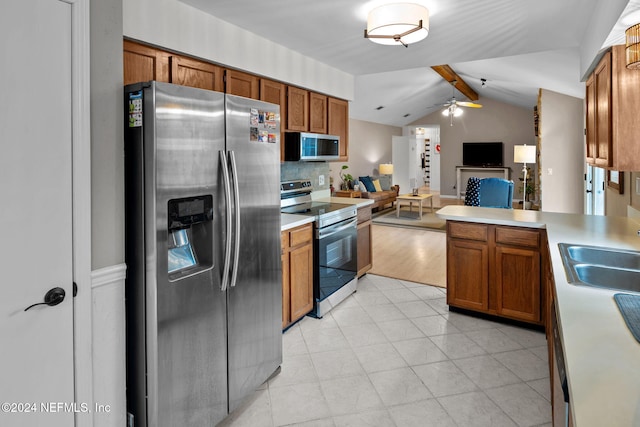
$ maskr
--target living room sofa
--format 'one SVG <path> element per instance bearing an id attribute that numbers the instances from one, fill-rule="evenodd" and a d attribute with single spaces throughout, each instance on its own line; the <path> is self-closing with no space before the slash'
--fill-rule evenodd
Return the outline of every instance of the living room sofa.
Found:
<path id="1" fill-rule="evenodd" d="M 374 211 L 378 210 L 380 208 L 384 208 L 385 205 L 389 204 L 393 205 L 399 193 L 399 185 L 389 185 L 385 178 L 389 178 L 385 176 L 379 178 L 381 186 L 379 190 L 373 188 L 372 179 L 370 177 L 360 177 L 360 185 L 363 187 L 367 178 L 369 178 L 370 181 L 366 187 L 361 189 L 361 198 L 365 198 L 375 201 L 371 206 Z M 377 191 L 370 191 L 373 189 Z"/>

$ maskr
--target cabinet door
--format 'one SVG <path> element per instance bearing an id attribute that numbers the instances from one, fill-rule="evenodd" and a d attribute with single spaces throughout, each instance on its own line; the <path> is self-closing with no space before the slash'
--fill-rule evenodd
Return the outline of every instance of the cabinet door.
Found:
<path id="1" fill-rule="evenodd" d="M 592 165 L 595 165 L 596 155 L 597 157 L 596 140 L 596 102 L 595 85 L 593 75 L 589 77 L 586 83 L 586 95 L 585 99 L 586 109 L 586 162 Z"/>
<path id="2" fill-rule="evenodd" d="M 282 256 L 282 324 L 282 329 L 286 328 L 286 326 L 290 324 L 291 320 L 290 301 L 290 274 L 289 253 L 285 252 Z"/>
<path id="3" fill-rule="evenodd" d="M 326 96 L 311 92 L 309 96 L 310 101 L 309 116 L 309 131 L 314 133 L 327 134 L 327 98 Z"/>
<path id="4" fill-rule="evenodd" d="M 287 86 L 287 130 L 292 131 L 301 131 L 303 132 L 308 131 L 309 103 L 309 91 L 290 86 Z"/>
<path id="5" fill-rule="evenodd" d="M 281 162 L 284 162 L 284 139 L 285 121 L 287 116 L 286 111 L 286 102 L 287 98 L 286 93 L 286 85 L 281 83 L 262 78 L 260 80 L 260 100 L 276 104 L 280 106 L 281 128 L 281 136 L 280 140 L 281 154 Z"/>
<path id="6" fill-rule="evenodd" d="M 328 134 L 335 135 L 340 137 L 340 161 L 348 161 L 349 129 L 349 118 L 348 103 L 347 101 L 330 97 L 328 100 Z"/>
<path id="7" fill-rule="evenodd" d="M 495 251 L 496 263 L 497 307 L 498 314 L 512 318 L 532 322 L 541 323 L 541 315 L 540 252 L 536 250 L 503 246 L 497 246 Z"/>
<path id="8" fill-rule="evenodd" d="M 595 165 L 602 167 L 607 167 L 612 165 L 612 151 L 611 104 L 611 52 L 607 52 L 599 63 L 594 72 L 595 96 L 596 97 L 595 106 L 596 110 L 595 115 L 595 144 L 596 152 Z"/>
<path id="9" fill-rule="evenodd" d="M 234 70 L 226 70 L 225 79 L 225 92 L 229 94 L 240 96 L 253 99 L 259 99 L 259 78 L 256 76 Z"/>
<path id="10" fill-rule="evenodd" d="M 313 247 L 311 243 L 290 251 L 290 289 L 291 321 L 293 322 L 310 312 L 313 308 Z"/>
<path id="11" fill-rule="evenodd" d="M 127 40 L 123 40 L 123 75 L 124 85 L 155 80 L 163 82 L 169 82 L 169 54 L 160 50 Z"/>
<path id="12" fill-rule="evenodd" d="M 371 269 L 372 265 L 372 222 L 369 220 L 357 225 L 357 274 L 359 278 L 361 276 Z"/>
<path id="13" fill-rule="evenodd" d="M 447 246 L 447 304 L 457 307 L 483 311 L 488 311 L 489 251 L 486 243 L 472 241 L 449 239 Z"/>
<path id="14" fill-rule="evenodd" d="M 223 77 L 223 70 L 221 67 L 201 61 L 176 55 L 172 55 L 170 58 L 171 71 L 170 82 L 176 84 L 221 92 L 224 90 Z"/>

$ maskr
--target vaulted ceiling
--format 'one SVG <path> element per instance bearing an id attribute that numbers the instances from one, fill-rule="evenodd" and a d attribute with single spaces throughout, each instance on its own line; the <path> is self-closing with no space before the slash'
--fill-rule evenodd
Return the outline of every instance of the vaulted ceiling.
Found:
<path id="1" fill-rule="evenodd" d="M 580 49 L 601 14 L 603 9 L 612 5 L 611 0 L 412 0 L 426 5 L 430 11 L 430 30 L 428 38 L 408 47 L 379 45 L 363 38 L 367 12 L 372 6 L 389 0 L 283 0 L 276 2 L 258 2 L 254 0 L 181 0 L 218 18 L 355 76 L 355 97 L 350 106 L 350 117 L 384 124 L 403 126 L 437 110 L 452 96 L 452 87 L 430 68 L 434 65 L 449 64 L 481 97 L 486 97 L 526 108 L 534 108 L 539 87 L 581 98 L 585 95 L 582 80 L 584 64 Z M 614 17 L 608 28 L 613 27 L 605 43 L 618 44 L 625 27 L 618 20 L 626 3 L 625 13 L 640 9 L 640 0 L 632 0 L 628 3 L 617 1 L 618 9 L 610 12 Z M 464 99 L 459 92 L 454 94 L 459 101 Z M 484 87 L 480 79 L 486 79 Z"/>

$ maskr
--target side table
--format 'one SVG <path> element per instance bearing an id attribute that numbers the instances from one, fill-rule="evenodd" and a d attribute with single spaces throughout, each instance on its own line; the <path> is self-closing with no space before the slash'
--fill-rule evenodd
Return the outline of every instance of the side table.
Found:
<path id="1" fill-rule="evenodd" d="M 358 198 L 362 197 L 361 196 L 361 191 L 347 190 L 337 190 L 334 192 L 334 196 L 337 197 Z"/>

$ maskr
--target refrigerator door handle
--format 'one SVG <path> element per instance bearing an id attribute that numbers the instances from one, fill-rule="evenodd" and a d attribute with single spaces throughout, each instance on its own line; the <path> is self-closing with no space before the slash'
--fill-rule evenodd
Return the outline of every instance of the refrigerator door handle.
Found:
<path id="1" fill-rule="evenodd" d="M 232 269 L 232 273 L 230 283 L 230 287 L 235 287 L 236 283 L 239 259 L 240 241 L 240 217 L 241 219 L 240 210 L 239 181 L 238 180 L 237 169 L 234 150 L 228 152 L 231 169 L 230 171 L 233 183 L 234 197 L 234 209 L 235 207 L 234 215 L 235 219 L 234 242 L 234 249 Z"/>
<path id="2" fill-rule="evenodd" d="M 226 233 L 224 258 L 224 262 L 222 267 L 223 275 L 221 285 L 221 291 L 226 291 L 229 284 L 229 268 L 231 256 L 232 216 L 231 205 L 231 191 L 229 175 L 229 171 L 227 165 L 226 153 L 220 150 L 219 155 L 222 171 L 224 187 L 225 201 L 226 219 L 225 223 Z"/>

